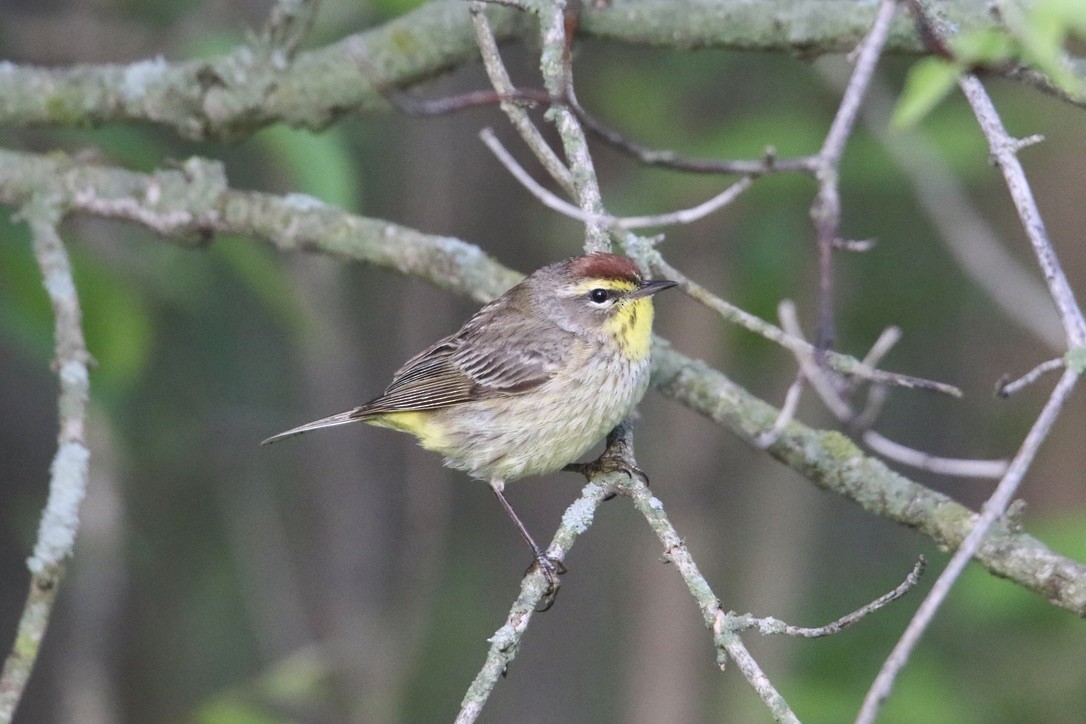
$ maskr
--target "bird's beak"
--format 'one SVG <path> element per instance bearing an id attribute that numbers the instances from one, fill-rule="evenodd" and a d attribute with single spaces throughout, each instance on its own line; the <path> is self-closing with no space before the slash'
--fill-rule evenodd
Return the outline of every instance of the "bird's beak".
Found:
<path id="1" fill-rule="evenodd" d="M 659 292 L 677 285 L 677 282 L 668 280 L 648 280 L 643 282 L 635 289 L 629 293 L 628 298 L 639 298 L 653 295 Z"/>

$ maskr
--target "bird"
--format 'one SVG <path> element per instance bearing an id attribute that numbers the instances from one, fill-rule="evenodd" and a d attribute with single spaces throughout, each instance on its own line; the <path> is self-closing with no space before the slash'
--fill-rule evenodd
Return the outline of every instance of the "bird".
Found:
<path id="1" fill-rule="evenodd" d="M 529 547 L 548 585 L 548 600 L 553 603 L 565 565 L 544 554 L 508 501 L 503 489 L 508 482 L 560 470 L 582 456 L 633 411 L 649 385 L 653 295 L 677 284 L 667 279 L 645 279 L 631 259 L 611 253 L 597 252 L 546 264 L 478 311 L 461 328 L 403 363 L 384 392 L 361 406 L 295 427 L 265 439 L 264 445 L 318 429 L 359 422 L 413 434 L 423 448 L 442 454 L 446 465 L 487 483 Z"/>

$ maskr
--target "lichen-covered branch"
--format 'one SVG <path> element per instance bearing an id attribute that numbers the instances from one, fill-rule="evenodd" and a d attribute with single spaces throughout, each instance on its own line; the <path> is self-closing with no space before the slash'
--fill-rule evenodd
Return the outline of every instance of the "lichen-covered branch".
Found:
<path id="1" fill-rule="evenodd" d="M 872 513 L 916 529 L 946 547 L 957 548 L 973 528 L 977 514 L 943 494 L 919 484 L 889 469 L 881 460 L 866 456 L 848 437 L 836 431 L 817 430 L 793 421 L 774 444 L 766 450 L 822 488 L 841 494 Z M 713 419 L 754 446 L 760 434 L 773 426 L 779 412 L 702 362 L 691 360 L 661 342 L 654 351 L 654 385 L 664 394 Z M 1041 542 L 1017 530 L 1005 520 L 997 520 L 976 553 L 975 560 L 996 575 L 1012 580 L 1079 616 L 1086 617 L 1086 565 L 1054 553 Z"/>
<path id="2" fill-rule="evenodd" d="M 459 0 L 434 0 L 419 8 L 369 31 L 353 34 L 323 47 L 293 55 L 268 53 L 258 46 L 244 46 L 216 58 L 170 62 L 160 57 L 129 64 L 82 65 L 66 68 L 45 68 L 0 62 L 0 124 L 9 125 L 87 126 L 111 122 L 149 122 L 167 126 L 190 138 L 237 138 L 278 122 L 318 131 L 344 115 L 383 113 L 391 109 L 380 89 L 410 87 L 478 59 L 468 4 Z M 580 19 L 578 33 L 633 44 L 686 48 L 704 47 L 767 50 L 812 56 L 850 51 L 871 27 L 876 5 L 819 0 L 750 3 L 745 0 L 688 0 L 679 13 L 671 0 L 616 0 L 599 8 L 586 3 Z M 530 37 L 535 31 L 530 17 L 516 10 L 491 5 L 486 12 L 498 41 Z M 939 6 L 960 31 L 994 25 L 985 0 L 953 0 Z M 888 52 L 924 53 L 924 46 L 908 17 L 899 16 L 892 26 L 886 48 Z M 1060 96 L 1043 76 L 1027 69 L 1009 68 L 1006 75 Z M 1077 60 L 1074 71 L 1086 79 L 1086 63 Z M 1084 99 L 1066 99 L 1083 106 Z"/>
<path id="3" fill-rule="evenodd" d="M 260 238 L 283 250 L 311 251 L 388 268 L 481 301 L 491 299 L 522 278 L 519 273 L 501 266 L 475 246 L 453 238 L 428 235 L 385 221 L 356 216 L 302 195 L 283 196 L 229 189 L 218 165 L 189 160 L 182 169 L 145 174 L 36 154 L 0 151 L 0 204 L 22 206 L 39 190 L 47 190 L 63 208 L 108 218 L 127 219 L 156 230 L 175 243 L 191 244 L 210 232 L 225 231 Z M 916 483 L 867 456 L 844 435 L 791 422 L 767 451 L 819 486 L 841 494 L 873 513 L 916 529 L 941 545 L 956 548 L 972 528 L 975 513 L 944 495 Z M 779 412 L 706 364 L 683 355 L 659 339 L 654 350 L 654 386 L 665 395 L 715 421 L 755 447 L 760 434 L 772 428 Z M 998 520 L 975 557 L 989 571 L 1013 581 L 1080 616 L 1086 616 L 1086 565 L 1057 554 L 1032 537 Z"/>
<path id="4" fill-rule="evenodd" d="M 345 115 L 389 112 L 382 90 L 410 86 L 477 59 L 478 55 L 466 2 L 437 0 L 373 29 L 314 50 L 287 55 L 268 42 L 242 46 L 229 53 L 209 59 L 169 62 L 160 57 L 125 65 L 111 64 L 46 68 L 0 63 L 0 124 L 15 125 L 87 126 L 111 122 L 150 122 L 167 126 L 190 138 L 239 138 L 278 122 L 318 130 Z M 522 15 L 505 8 L 494 8 L 490 15 L 495 36 L 503 40 L 516 35 Z"/>
<path id="5" fill-rule="evenodd" d="M 34 550 L 27 563 L 31 573 L 30 588 L 16 632 L 14 644 L 0 674 L 0 724 L 10 722 L 33 669 L 55 600 L 66 562 L 72 551 L 79 523 L 79 507 L 85 495 L 89 461 L 85 430 L 89 391 L 88 355 L 82 333 L 82 315 L 67 253 L 56 229 L 60 218 L 59 207 L 45 194 L 35 194 L 21 212 L 32 229 L 34 251 L 43 276 L 43 283 L 53 308 L 55 323 L 56 366 L 59 382 L 58 407 L 58 448 L 51 465 L 49 492 Z"/>

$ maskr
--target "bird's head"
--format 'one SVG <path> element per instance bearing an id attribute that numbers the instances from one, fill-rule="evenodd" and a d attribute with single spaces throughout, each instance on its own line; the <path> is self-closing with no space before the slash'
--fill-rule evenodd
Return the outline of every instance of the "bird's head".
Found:
<path id="1" fill-rule="evenodd" d="M 677 284 L 671 280 L 644 280 L 637 267 L 627 258 L 608 253 L 594 253 L 545 266 L 533 275 L 538 303 L 547 307 L 553 321 L 564 328 L 577 333 L 608 338 L 616 342 L 623 353 L 632 358 L 645 359 L 649 354 L 653 313 L 652 295 Z"/>

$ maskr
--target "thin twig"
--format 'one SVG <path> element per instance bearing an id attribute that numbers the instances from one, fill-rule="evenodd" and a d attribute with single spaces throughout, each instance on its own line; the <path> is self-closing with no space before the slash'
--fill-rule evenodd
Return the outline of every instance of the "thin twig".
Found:
<path id="1" fill-rule="evenodd" d="M 829 377 L 828 373 L 815 362 L 814 350 L 802 350 L 795 353 L 797 361 L 803 374 L 829 410 L 841 421 L 847 421 L 853 419 L 853 413 L 848 403 L 839 393 L 836 384 Z M 783 330 L 794 338 L 803 339 L 804 335 L 798 321 L 795 305 L 792 301 L 785 299 L 778 304 L 778 316 Z"/>
<path id="2" fill-rule="evenodd" d="M 503 102 L 501 106 L 513 126 L 550 176 L 572 197 L 576 192 L 570 171 L 546 141 L 525 110 L 516 103 Z M 469 6 L 476 39 L 488 77 L 496 92 L 502 96 L 509 97 L 517 92 L 501 58 L 496 39 L 493 33 L 482 2 L 473 0 Z"/>
<path id="3" fill-rule="evenodd" d="M 836 634 L 873 612 L 878 610 L 901 597 L 914 587 L 922 574 L 926 564 L 924 556 L 920 557 L 904 581 L 887 593 L 833 622 L 820 627 L 800 627 L 788 624 L 778 619 L 771 617 L 758 618 L 750 614 L 740 615 L 733 613 L 727 614 L 727 621 L 721 625 L 730 626 L 734 631 L 755 630 L 764 635 L 778 634 L 796 637 L 817 638 Z"/>
<path id="4" fill-rule="evenodd" d="M 595 136 L 644 165 L 702 174 L 736 174 L 758 176 L 776 172 L 795 172 L 812 173 L 816 165 L 814 156 L 789 158 L 777 158 L 772 148 L 767 148 L 763 158 L 758 160 L 728 160 L 704 159 L 682 157 L 674 151 L 655 149 L 631 140 L 585 110 L 576 99 L 568 99 L 564 100 L 585 127 Z"/>
<path id="5" fill-rule="evenodd" d="M 997 385 L 996 394 L 1000 397 L 1008 397 L 1023 388 L 1033 384 L 1044 375 L 1065 366 L 1066 362 L 1062 356 L 1041 363 L 1014 381 L 1002 381 Z"/>
<path id="6" fill-rule="evenodd" d="M 678 282 L 683 291 L 728 321 L 735 323 L 790 351 L 794 354 L 815 352 L 815 347 L 805 340 L 788 334 L 778 327 L 716 296 L 664 260 L 658 252 L 647 252 L 651 259 L 651 266 L 664 277 Z M 871 381 L 908 389 L 919 389 L 957 397 L 963 396 L 961 390 L 954 385 L 871 368 L 852 356 L 828 350 L 824 355 L 826 364 L 834 371 Z"/>
<path id="7" fill-rule="evenodd" d="M 849 426 L 853 431 L 860 432 L 866 431 L 873 426 L 882 409 L 888 394 L 886 384 L 872 383 L 867 386 L 866 402 L 863 409 L 849 422 Z M 863 364 L 870 367 L 877 367 L 885 356 L 900 339 L 902 334 L 900 328 L 895 326 L 885 328 L 862 360 Z"/>
<path id="8" fill-rule="evenodd" d="M 1007 133 L 995 108 L 979 79 L 971 74 L 960 78 L 959 84 L 987 139 L 992 157 L 1001 170 L 1020 219 L 1036 256 L 1063 325 L 1069 346 L 1086 345 L 1086 321 L 1050 241 L 1030 187 L 1016 153 L 1021 146 Z"/>
<path id="9" fill-rule="evenodd" d="M 1003 460 L 988 460 L 947 458 L 930 455 L 893 441 L 870 429 L 863 431 L 861 439 L 874 451 L 892 460 L 921 469 L 943 474 L 963 477 L 998 478 L 1007 470 L 1007 462 Z M 844 424 L 859 427 L 858 418 L 847 400 L 842 397 L 826 370 L 815 363 L 813 352 L 796 352 L 796 357 L 803 374 L 831 412 Z M 799 325 L 794 304 L 789 300 L 784 300 L 779 304 L 778 311 L 784 331 L 797 338 L 803 338 L 803 332 Z M 861 423 L 866 427 L 874 420 L 874 412 L 866 409 Z M 882 350 L 875 350 L 874 354 L 869 352 L 868 357 L 877 359 L 881 356 Z M 884 334 L 879 341 L 889 339 L 894 336 Z"/>
<path id="10" fill-rule="evenodd" d="M 691 223 L 719 210 L 731 203 L 753 183 L 753 176 L 744 176 L 733 183 L 725 190 L 696 206 L 671 212 L 637 217 L 620 217 L 615 220 L 615 226 L 621 229 L 627 230 L 652 227 L 659 227 Z"/>
<path id="11" fill-rule="evenodd" d="M 607 227 L 625 230 L 692 223 L 728 205 L 750 186 L 752 178 L 748 176 L 740 178 L 722 192 L 694 207 L 660 214 L 634 217 L 617 217 L 607 214 L 601 218 L 589 215 L 584 210 L 565 201 L 538 183 L 513 157 L 497 138 L 489 127 L 480 131 L 479 136 L 499 161 L 528 191 L 547 207 L 568 217 L 588 223 L 603 221 Z"/>
<path id="12" fill-rule="evenodd" d="M 787 391 L 779 413 L 772 427 L 759 435 L 755 440 L 755 446 L 764 449 L 769 447 L 777 442 L 787 425 L 793 420 L 800 401 L 805 380 L 803 373 L 799 371 Z"/>
<path id="13" fill-rule="evenodd" d="M 819 251 L 819 303 L 817 347 L 822 351 L 831 348 L 835 341 L 833 252 L 837 244 L 840 221 L 840 199 L 838 183 L 838 168 L 848 139 L 852 132 L 860 106 L 889 34 L 891 21 L 896 10 L 897 0 L 881 0 L 872 28 L 860 45 L 855 67 L 818 157 L 819 165 L 816 172 L 819 188 L 810 212 L 816 228 Z"/>
<path id="14" fill-rule="evenodd" d="M 537 182 L 513 157 L 498 139 L 490 127 L 485 127 L 478 134 L 480 138 L 499 161 L 520 184 L 547 207 L 564 215 L 587 223 L 601 221 L 598 217 L 590 215 L 579 207 L 567 202 L 551 192 Z"/>
<path id="15" fill-rule="evenodd" d="M 902 333 L 900 328 L 894 325 L 885 328 L 862 360 L 863 364 L 869 367 L 877 367 L 885 356 L 901 338 Z"/>
<path id="16" fill-rule="evenodd" d="M 435 98 L 423 98 L 413 93 L 392 88 L 383 89 L 386 99 L 400 111 L 408 115 L 428 117 L 446 115 L 477 107 L 490 106 L 508 103 L 522 110 L 527 107 L 555 102 L 546 92 L 536 89 L 515 89 L 509 93 L 500 93 L 492 89 L 470 91 L 460 94 Z"/>
<path id="17" fill-rule="evenodd" d="M 1049 238 L 1026 176 L 1017 157 L 1017 151 L 1035 142 L 1035 135 L 1020 140 L 1010 136 L 983 85 L 975 74 L 963 74 L 958 82 L 988 143 L 992 161 L 1000 168 L 1019 217 L 1038 262 L 1053 300 L 1070 347 L 1086 345 L 1086 320 L 1072 290 Z M 909 5 L 918 23 L 927 28 L 928 40 L 937 43 L 944 43 L 947 32 L 936 15 L 931 12 L 926 0 L 912 0 Z"/>
<path id="18" fill-rule="evenodd" d="M 34 251 L 55 316 L 56 367 L 59 380 L 58 409 L 58 448 L 51 465 L 49 492 L 33 554 L 27 563 L 31 573 L 30 589 L 16 632 L 14 644 L 0 674 L 0 724 L 10 722 L 31 674 L 56 598 L 66 561 L 70 557 L 79 525 L 79 507 L 85 495 L 89 461 L 85 430 L 89 392 L 88 354 L 83 337 L 81 312 L 68 255 L 56 229 L 61 213 L 54 203 L 36 197 L 22 212 L 32 230 Z"/>
<path id="19" fill-rule="evenodd" d="M 970 459 L 939 457 L 904 445 L 891 440 L 873 430 L 866 430 L 860 438 L 870 449 L 886 458 L 915 468 L 949 476 L 990 479 L 999 479 L 1008 469 L 1008 461 L 1001 459 Z"/>

